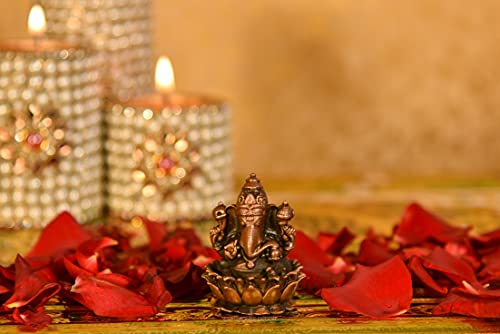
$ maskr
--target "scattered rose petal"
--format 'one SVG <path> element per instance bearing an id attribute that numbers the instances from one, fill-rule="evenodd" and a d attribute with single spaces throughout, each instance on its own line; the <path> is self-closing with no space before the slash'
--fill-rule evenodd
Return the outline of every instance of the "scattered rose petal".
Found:
<path id="1" fill-rule="evenodd" d="M 149 302 L 153 305 L 157 307 L 157 309 L 163 309 L 167 304 L 171 302 L 173 298 L 169 291 L 165 287 L 163 280 L 159 276 L 152 272 L 148 272 L 145 276 L 146 276 L 144 285 L 139 289 Z"/>
<path id="2" fill-rule="evenodd" d="M 428 288 L 435 292 L 439 295 L 444 296 L 448 291 L 448 286 L 442 286 L 437 282 L 434 279 L 423 266 L 421 257 L 415 256 L 409 260 L 408 267 L 410 270 L 419 280 L 422 283 Z"/>
<path id="3" fill-rule="evenodd" d="M 13 268 L 6 268 L 0 265 L 0 296 L 0 304 L 3 304 L 6 298 L 4 297 L 6 296 L 13 291 L 14 287 L 15 276 L 15 272 Z"/>
<path id="4" fill-rule="evenodd" d="M 204 269 L 197 266 L 191 262 L 187 262 L 183 267 L 175 270 L 171 270 L 161 274 L 161 276 L 165 282 L 165 286 L 172 295 L 175 300 L 193 300 L 203 298 L 209 290 L 205 280 L 201 276 L 204 271 Z"/>
<path id="5" fill-rule="evenodd" d="M 10 292 L 11 290 L 11 289 L 5 286 L 1 285 L 0 286 L 0 294 L 4 294 Z"/>
<path id="6" fill-rule="evenodd" d="M 39 268 L 41 269 L 32 268 L 28 262 L 18 254 L 15 262 L 16 274 L 14 294 L 4 303 L 7 308 L 18 308 L 30 304 L 35 307 L 44 303 L 55 295 L 60 289 L 60 284 L 56 283 L 56 279 L 53 275 L 49 268 Z"/>
<path id="7" fill-rule="evenodd" d="M 52 322 L 52 318 L 48 315 L 44 313 L 43 307 L 39 307 L 34 310 L 28 308 L 18 309 L 14 309 L 12 316 L 15 322 L 21 325 L 19 328 L 21 331 L 25 331 L 30 332 L 41 330 L 47 327 Z"/>
<path id="8" fill-rule="evenodd" d="M 399 315 L 405 312 L 409 309 L 412 298 L 412 285 L 411 276 L 404 263 L 398 255 L 383 263 L 373 267 L 366 267 L 359 265 L 352 277 L 344 286 L 325 289 L 321 290 L 321 296 L 332 309 L 349 312 L 354 312 L 371 317 L 387 317 Z"/>
<path id="9" fill-rule="evenodd" d="M 301 263 L 303 267 L 302 271 L 306 276 L 300 283 L 301 289 L 311 293 L 315 293 L 321 289 L 336 286 L 338 283 L 343 281 L 345 277 L 334 273 L 328 269 L 333 263 L 333 259 L 321 249 L 315 241 L 311 239 L 301 231 L 296 231 L 295 247 L 288 255 L 289 258 L 296 259 Z"/>
<path id="10" fill-rule="evenodd" d="M 332 265 L 332 258 L 328 256 L 328 254 L 320 248 L 317 242 L 307 236 L 306 234 L 299 230 L 296 231 L 295 247 L 290 252 L 288 257 L 291 258 L 297 259 L 304 265 L 307 259 L 314 258 L 314 261 L 320 263 L 325 266 Z"/>
<path id="11" fill-rule="evenodd" d="M 84 269 L 91 272 L 96 273 L 99 271 L 99 265 L 98 260 L 100 251 L 104 248 L 117 245 L 118 243 L 117 241 L 108 237 L 104 237 L 100 239 L 94 239 L 88 240 L 79 245 L 76 254 L 76 259 L 79 265 Z"/>
<path id="12" fill-rule="evenodd" d="M 149 240 L 149 245 L 152 250 L 158 249 L 166 238 L 168 232 L 166 224 L 156 222 L 143 218 L 143 222 L 147 232 Z"/>
<path id="13" fill-rule="evenodd" d="M 412 203 L 407 208 L 402 218 L 401 223 L 395 228 L 395 240 L 404 245 L 415 245 L 428 240 L 435 240 L 442 243 L 451 242 L 458 242 L 463 240 L 467 235 L 469 228 L 460 228 L 449 225 L 441 219 L 433 215 L 427 211 L 418 204 Z"/>
<path id="14" fill-rule="evenodd" d="M 152 316 L 157 313 L 156 307 L 152 305 L 142 296 L 130 290 L 107 281 L 90 276 L 84 277 L 78 276 L 70 292 L 80 295 L 81 302 L 98 316 L 102 316 L 129 319 Z"/>
<path id="15" fill-rule="evenodd" d="M 495 251 L 490 254 L 486 255 L 482 257 L 482 262 L 484 266 L 478 275 L 483 283 L 489 283 L 500 282 L 500 246 Z"/>
<path id="16" fill-rule="evenodd" d="M 394 256 L 395 252 L 390 249 L 388 241 L 382 238 L 376 236 L 374 232 L 370 230 L 367 235 L 367 236 L 361 243 L 358 258 L 358 263 L 365 265 L 370 266 L 376 265 L 386 261 Z"/>
<path id="17" fill-rule="evenodd" d="M 318 235 L 318 244 L 321 249 L 327 253 L 335 255 L 340 255 L 345 247 L 351 243 L 355 236 L 347 227 L 343 227 L 340 231 L 334 234 L 332 233 L 320 232 Z"/>
<path id="18" fill-rule="evenodd" d="M 406 261 L 415 256 L 422 257 L 429 255 L 432 250 L 435 246 L 434 244 L 431 248 L 423 247 L 410 247 L 401 249 L 399 254 L 401 255 L 402 259 Z"/>
<path id="19" fill-rule="evenodd" d="M 88 271 L 73 263 L 68 257 L 64 257 L 63 259 L 63 263 L 65 267 L 65 268 L 69 274 L 73 279 L 77 277 L 78 276 L 91 276 L 94 274 L 90 271 Z"/>
<path id="20" fill-rule="evenodd" d="M 27 257 L 40 257 L 44 256 L 53 257 L 58 257 L 64 255 L 69 250 L 75 249 L 83 242 L 91 238 L 91 234 L 82 226 L 80 225 L 70 213 L 64 211 L 56 217 L 45 227 L 33 249 L 27 254 Z"/>
<path id="21" fill-rule="evenodd" d="M 454 314 L 478 317 L 479 318 L 500 318 L 500 298 L 486 298 L 476 295 L 467 294 L 457 291 L 451 291 L 442 303 L 434 308 L 433 314 L 440 315 L 450 315 Z"/>
<path id="22" fill-rule="evenodd" d="M 327 267 L 328 271 L 329 271 L 334 274 L 340 274 L 348 272 L 352 272 L 355 270 L 355 266 L 352 263 L 341 256 L 336 256 L 332 264 L 333 265 L 331 265 Z"/>
<path id="23" fill-rule="evenodd" d="M 204 246 L 194 230 L 178 228 L 169 234 L 166 225 L 144 220 L 149 237 L 149 245 L 133 246 L 132 235 L 117 226 L 107 225 L 98 229 L 79 225 L 69 213 L 65 212 L 54 219 L 43 232 L 28 258 L 17 257 L 15 266 L 0 267 L 0 303 L 24 329 L 35 330 L 45 327 L 52 320 L 43 312 L 43 305 L 54 295 L 64 303 L 70 305 L 76 302 L 86 306 L 97 315 L 129 319 L 152 316 L 175 298 L 187 300 L 205 298 L 208 288 L 201 276 L 207 264 L 220 257 L 212 248 Z M 500 284 L 500 229 L 474 237 L 468 235 L 469 229 L 452 227 L 414 203 L 407 208 L 404 216 L 391 237 L 383 237 L 370 231 L 361 244 L 359 254 L 341 254 L 355 236 L 345 227 L 336 233 L 319 233 L 318 243 L 297 230 L 296 247 L 288 256 L 301 261 L 307 278 L 300 282 L 301 291 L 316 293 L 321 289 L 322 296 L 332 308 L 377 317 L 386 317 L 404 313 L 410 305 L 412 292 L 417 296 L 428 297 L 449 295 L 435 310 L 435 314 L 461 314 L 482 317 L 497 317 L 500 291 L 480 284 L 488 283 L 494 288 Z M 408 268 L 415 279 L 413 288 Z M 401 245 L 396 250 L 395 241 Z M 408 270 L 402 263 L 407 262 Z"/>
<path id="24" fill-rule="evenodd" d="M 455 242 L 445 243 L 444 250 L 450 254 L 467 262 L 475 272 L 479 268 L 481 264 L 478 259 L 473 249 L 468 240 L 464 241 L 466 242 L 460 243 L 453 243 Z"/>
<path id="25" fill-rule="evenodd" d="M 433 249 L 429 255 L 423 258 L 422 265 L 427 268 L 440 272 L 458 285 L 460 285 L 464 280 L 471 283 L 477 281 L 474 271 L 470 265 L 462 260 L 450 254 L 440 247 L 437 247 Z"/>
<path id="26" fill-rule="evenodd" d="M 500 228 L 495 230 L 494 230 L 480 235 L 476 237 L 471 238 L 473 242 L 480 245 L 484 247 L 492 245 L 497 246 L 500 244 Z"/>
<path id="27" fill-rule="evenodd" d="M 116 273 L 113 273 L 108 270 L 110 269 L 106 270 L 96 274 L 95 277 L 102 280 L 112 283 L 119 286 L 124 287 L 128 286 L 131 282 L 131 278 L 127 277 L 127 276 Z"/>

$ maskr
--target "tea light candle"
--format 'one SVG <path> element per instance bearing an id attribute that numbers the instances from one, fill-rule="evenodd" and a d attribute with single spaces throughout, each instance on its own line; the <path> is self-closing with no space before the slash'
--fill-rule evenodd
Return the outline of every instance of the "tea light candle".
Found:
<path id="1" fill-rule="evenodd" d="M 156 73 L 156 93 L 135 98 L 125 102 L 111 101 L 106 114 L 107 126 L 107 148 L 109 208 L 113 215 L 128 219 L 138 215 L 159 221 L 196 220 L 208 217 L 214 204 L 229 197 L 232 189 L 232 162 L 230 142 L 230 122 L 231 114 L 227 105 L 221 101 L 196 95 L 178 93 L 174 89 L 174 75 L 169 59 L 161 58 L 158 62 Z"/>
<path id="2" fill-rule="evenodd" d="M 34 38 L 29 40 L 12 40 L 0 42 L 0 228 L 42 227 L 62 210 L 70 210 L 80 222 L 86 222 L 100 216 L 104 205 L 102 139 L 102 106 L 101 89 L 98 83 L 99 75 L 95 54 L 73 44 L 42 38 L 45 27 L 42 7 L 34 6 L 29 16 L 29 28 Z"/>

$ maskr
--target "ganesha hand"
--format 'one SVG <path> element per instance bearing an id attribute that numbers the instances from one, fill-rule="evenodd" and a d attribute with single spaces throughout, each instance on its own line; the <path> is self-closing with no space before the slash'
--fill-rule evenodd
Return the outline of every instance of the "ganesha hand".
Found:
<path id="1" fill-rule="evenodd" d="M 235 240 L 229 243 L 224 246 L 224 253 L 225 257 L 231 260 L 235 258 L 236 258 L 238 250 L 237 244 L 237 240 Z"/>
<path id="2" fill-rule="evenodd" d="M 224 234 L 220 226 L 214 226 L 210 231 L 210 239 L 213 246 L 215 246 L 216 243 L 221 241 L 223 237 L 223 233 Z"/>
<path id="3" fill-rule="evenodd" d="M 277 247 L 272 247 L 274 248 L 271 248 L 269 259 L 272 261 L 276 261 L 280 260 L 283 256 L 281 249 Z"/>
<path id="4" fill-rule="evenodd" d="M 282 227 L 283 230 L 285 235 L 293 242 L 295 240 L 296 232 L 295 228 L 289 225 L 286 225 Z"/>

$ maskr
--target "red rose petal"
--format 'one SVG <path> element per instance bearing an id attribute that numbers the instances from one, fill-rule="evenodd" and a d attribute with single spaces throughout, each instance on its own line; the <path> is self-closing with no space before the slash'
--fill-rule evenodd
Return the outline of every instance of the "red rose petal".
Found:
<path id="1" fill-rule="evenodd" d="M 358 258 L 358 263 L 365 265 L 370 266 L 376 265 L 386 261 L 394 256 L 395 252 L 390 249 L 387 241 L 382 239 L 373 233 L 373 231 L 369 231 L 367 236 L 361 243 Z"/>
<path id="2" fill-rule="evenodd" d="M 355 236 L 347 227 L 343 227 L 340 231 L 334 234 L 332 233 L 320 232 L 318 235 L 318 244 L 321 249 L 327 253 L 335 255 L 340 255 L 345 247 L 352 242 Z"/>
<path id="3" fill-rule="evenodd" d="M 68 250 L 75 249 L 83 242 L 90 239 L 91 237 L 90 233 L 79 224 L 71 214 L 65 211 L 60 214 L 51 221 L 43 230 L 37 242 L 31 251 L 27 255 L 27 257 L 43 257 L 41 256 L 58 257 L 64 255 Z"/>
<path id="4" fill-rule="evenodd" d="M 355 266 L 349 261 L 345 258 L 341 256 L 336 256 L 334 261 L 327 269 L 334 274 L 339 274 L 343 273 L 352 272 L 355 270 Z"/>
<path id="5" fill-rule="evenodd" d="M 461 259 L 468 263 L 472 268 L 475 272 L 479 268 L 481 264 L 477 258 L 475 253 L 470 244 L 469 240 L 465 240 L 467 241 L 463 243 L 446 243 L 444 247 L 445 251 L 452 255 Z"/>
<path id="6" fill-rule="evenodd" d="M 12 265 L 7 268 L 4 267 L 0 265 L 0 277 L 2 280 L 2 282 L 9 281 L 14 281 L 15 279 L 15 271 Z"/>
<path id="7" fill-rule="evenodd" d="M 412 285 L 411 276 L 404 263 L 399 256 L 394 256 L 393 258 L 383 263 L 373 267 L 366 267 L 359 265 L 352 278 L 344 285 L 340 287 L 325 289 L 321 290 L 321 296 L 332 309 L 350 312 L 354 312 L 371 317 L 386 317 L 399 315 L 405 312 L 409 309 L 412 298 Z"/>
<path id="8" fill-rule="evenodd" d="M 99 273 L 94 276 L 97 278 L 109 282 L 122 287 L 126 287 L 127 286 L 131 283 L 132 279 L 124 275 L 116 273 L 109 272 L 109 270 L 105 270 L 105 271 Z"/>
<path id="9" fill-rule="evenodd" d="M 494 230 L 480 235 L 472 238 L 472 241 L 483 246 L 496 245 L 500 244 L 500 228 L 495 230 Z"/>
<path id="10" fill-rule="evenodd" d="M 298 259 L 303 265 L 308 259 L 312 259 L 316 262 L 320 263 L 325 266 L 331 265 L 333 261 L 331 257 L 324 251 L 323 251 L 315 241 L 307 236 L 306 234 L 299 230 L 296 231 L 295 247 L 291 251 L 287 257 L 294 259 Z"/>
<path id="11" fill-rule="evenodd" d="M 94 274 L 91 272 L 86 270 L 75 264 L 66 257 L 63 258 L 63 263 L 65 267 L 66 270 L 72 278 L 76 278 L 78 276 L 91 276 Z"/>
<path id="12" fill-rule="evenodd" d="M 411 247 L 405 248 L 400 250 L 400 254 L 403 260 L 408 260 L 414 256 L 420 257 L 424 257 L 430 254 L 430 253 L 435 246 L 433 244 L 431 248 L 423 247 Z"/>
<path id="13" fill-rule="evenodd" d="M 204 269 L 197 266 L 190 262 L 180 268 L 163 273 L 160 275 L 164 281 L 166 287 L 170 292 L 175 300 L 193 300 L 203 298 L 209 290 L 205 280 L 201 276 L 204 271 Z"/>
<path id="14" fill-rule="evenodd" d="M 321 289 L 335 286 L 344 280 L 344 276 L 336 274 L 328 269 L 333 263 L 333 259 L 321 249 L 315 241 L 311 239 L 301 231 L 296 231 L 295 248 L 288 254 L 288 258 L 293 259 L 297 259 L 303 267 L 302 271 L 306 276 L 300 283 L 301 289 L 311 293 L 315 293 Z"/>
<path id="15" fill-rule="evenodd" d="M 465 294 L 455 291 L 449 293 L 444 301 L 434 308 L 433 314 L 440 315 L 448 315 L 455 314 L 471 316 L 482 318 L 500 318 L 500 298 L 482 298 L 481 296 L 477 296 Z"/>
<path id="16" fill-rule="evenodd" d="M 176 228 L 174 231 L 167 236 L 167 240 L 177 240 L 181 241 L 186 245 L 188 249 L 192 249 L 198 247 L 203 247 L 203 244 L 201 240 L 198 236 L 194 229 L 190 228 Z"/>
<path id="17" fill-rule="evenodd" d="M 448 287 L 439 285 L 429 273 L 422 265 L 422 258 L 415 256 L 409 260 L 408 267 L 413 274 L 427 287 L 436 292 L 443 297 L 448 291 Z"/>
<path id="18" fill-rule="evenodd" d="M 464 239 L 468 232 L 469 228 L 460 228 L 449 225 L 439 218 L 433 215 L 416 203 L 413 203 L 408 206 L 403 216 L 400 224 L 396 226 L 394 239 L 403 245 L 414 245 L 419 244 L 427 240 L 435 240 L 442 243 L 449 242 L 458 242 Z"/>
<path id="19" fill-rule="evenodd" d="M 141 292 L 151 304 L 155 306 L 159 309 L 163 309 L 167 304 L 171 302 L 173 298 L 169 291 L 167 290 L 163 281 L 159 276 L 151 272 L 146 275 L 145 281 L 147 282 L 140 288 Z"/>
<path id="20" fill-rule="evenodd" d="M 478 276 L 480 277 L 482 282 L 489 283 L 500 282 L 500 246 L 495 251 L 490 254 L 483 256 L 481 260 L 484 265 L 483 269 L 479 272 Z"/>
<path id="21" fill-rule="evenodd" d="M 4 267 L 0 265 L 0 294 L 5 294 L 14 291 L 15 271 Z M 0 300 L 1 305 L 4 301 L 4 295 Z"/>
<path id="22" fill-rule="evenodd" d="M 47 327 L 52 322 L 52 318 L 48 315 L 44 313 L 43 307 L 39 307 L 34 311 L 30 309 L 15 309 L 12 315 L 15 322 L 23 325 L 18 328 L 22 331 L 27 331 L 29 332 L 41 330 Z"/>
<path id="23" fill-rule="evenodd" d="M 99 253 L 103 248 L 114 246 L 119 243 L 115 240 L 108 237 L 104 237 L 98 240 L 94 239 L 88 240 L 82 243 L 78 248 L 76 254 L 76 259 L 79 265 L 84 269 L 91 272 L 96 273 L 99 271 L 99 265 L 98 261 Z"/>
<path id="24" fill-rule="evenodd" d="M 166 224 L 156 222 L 143 218 L 144 225 L 146 229 L 148 235 L 149 241 L 149 245 L 152 250 L 158 249 L 167 236 L 168 232 Z"/>
<path id="25" fill-rule="evenodd" d="M 0 286 L 0 294 L 4 294 L 10 292 L 11 290 L 11 289 L 5 286 L 1 285 Z"/>
<path id="26" fill-rule="evenodd" d="M 458 285 L 461 285 L 464 280 L 470 283 L 476 282 L 477 280 L 474 272 L 471 266 L 464 261 L 450 254 L 440 247 L 435 247 L 428 256 L 424 257 L 422 262 L 423 266 L 429 269 L 435 270 L 440 272 L 446 276 Z"/>
<path id="27" fill-rule="evenodd" d="M 189 257 L 191 253 L 186 244 L 185 240 L 181 239 L 172 239 L 162 245 L 167 249 L 162 255 L 163 260 L 167 263 L 173 264 L 175 266 L 181 266 L 189 261 Z"/>
<path id="28" fill-rule="evenodd" d="M 157 313 L 157 309 L 153 306 L 142 296 L 132 291 L 104 280 L 89 276 L 87 277 L 82 277 L 78 276 L 71 290 L 75 294 L 79 295 L 83 304 L 99 316 L 113 317 L 129 319 L 140 317 L 144 317 L 151 316 Z"/>
<path id="29" fill-rule="evenodd" d="M 3 304 L 8 308 L 18 308 L 30 304 L 35 307 L 44 303 L 58 293 L 61 287 L 57 282 L 51 271 L 47 268 L 38 269 L 32 268 L 28 262 L 18 254 L 15 262 L 16 276 L 14 294 Z"/>

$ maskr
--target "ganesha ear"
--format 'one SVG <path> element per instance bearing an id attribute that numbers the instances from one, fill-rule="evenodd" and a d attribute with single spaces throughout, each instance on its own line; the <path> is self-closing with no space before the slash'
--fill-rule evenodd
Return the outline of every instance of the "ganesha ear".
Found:
<path id="1" fill-rule="evenodd" d="M 277 216 L 278 208 L 276 205 L 272 204 L 268 204 L 266 207 L 265 214 L 266 221 L 273 225 L 270 226 L 276 226 L 274 225 L 275 223 L 277 227 Z"/>
<path id="2" fill-rule="evenodd" d="M 274 239 L 279 239 L 279 234 L 281 230 L 281 228 L 278 223 L 277 218 L 278 207 L 274 205 L 271 204 L 266 206 L 265 218 L 266 220 L 266 235 Z"/>
<path id="3" fill-rule="evenodd" d="M 226 230 L 224 231 L 226 235 L 234 234 L 238 232 L 239 231 L 238 218 L 237 220 L 236 208 L 232 205 L 227 207 L 226 206 L 227 221 Z"/>

